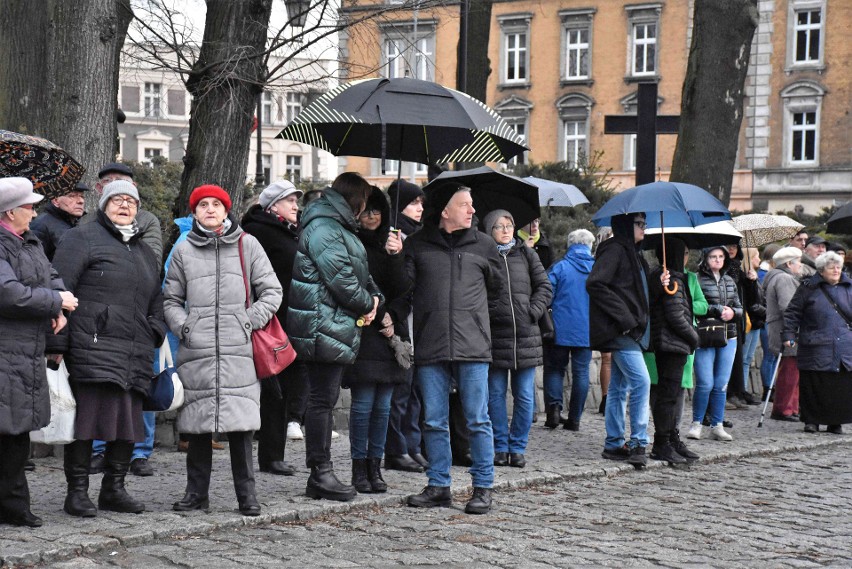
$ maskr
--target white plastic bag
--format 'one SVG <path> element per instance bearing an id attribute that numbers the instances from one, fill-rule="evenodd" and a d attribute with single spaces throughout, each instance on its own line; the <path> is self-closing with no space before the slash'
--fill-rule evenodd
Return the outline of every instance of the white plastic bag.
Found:
<path id="1" fill-rule="evenodd" d="M 51 408 L 51 417 L 49 425 L 39 430 L 31 432 L 31 441 L 49 444 L 66 444 L 74 441 L 76 412 L 76 403 L 68 381 L 69 374 L 63 360 L 60 365 L 58 370 L 47 369 L 47 378 L 49 387 Z"/>

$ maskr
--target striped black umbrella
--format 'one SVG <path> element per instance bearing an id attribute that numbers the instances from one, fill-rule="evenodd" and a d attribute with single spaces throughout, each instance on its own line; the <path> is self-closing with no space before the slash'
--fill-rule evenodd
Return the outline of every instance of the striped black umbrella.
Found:
<path id="1" fill-rule="evenodd" d="M 494 111 L 481 102 L 461 92 L 427 81 L 409 78 L 391 79 L 377 78 L 342 85 L 326 93 L 306 107 L 277 137 L 308 144 L 325 150 L 334 155 L 360 156 L 432 164 L 448 162 L 505 162 L 528 149 L 510 126 Z"/>

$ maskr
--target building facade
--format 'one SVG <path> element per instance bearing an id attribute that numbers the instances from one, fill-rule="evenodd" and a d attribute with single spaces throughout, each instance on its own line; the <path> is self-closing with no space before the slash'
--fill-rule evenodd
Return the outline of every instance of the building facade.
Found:
<path id="1" fill-rule="evenodd" d="M 145 162 L 161 155 L 171 161 L 181 161 L 184 155 L 189 135 L 189 118 L 191 98 L 178 74 L 167 70 L 153 69 L 129 58 L 123 58 L 119 78 L 119 105 L 126 116 L 125 122 L 119 125 L 119 158 Z M 304 179 L 319 182 L 332 181 L 338 172 L 337 158 L 328 153 L 304 144 L 275 138 L 282 128 L 296 116 L 305 105 L 326 91 L 332 73 L 331 61 L 316 61 L 309 65 L 304 61 L 295 60 L 292 65 L 299 73 L 293 76 L 293 85 L 271 85 L 262 96 L 259 124 L 261 133 L 261 155 L 264 179 L 268 182 L 285 178 L 296 182 Z M 247 168 L 246 181 L 253 184 L 256 177 L 257 135 L 253 133 L 250 144 L 250 158 Z M 305 70 L 312 70 L 314 77 L 304 77 Z"/>
<path id="2" fill-rule="evenodd" d="M 691 39 L 693 0 L 638 2 L 591 0 L 508 0 L 493 2 L 489 44 L 490 71 L 486 103 L 500 113 L 527 141 L 531 151 L 515 160 L 580 162 L 582 158 L 600 153 L 600 164 L 619 188 L 634 185 L 636 135 L 604 135 L 604 115 L 636 114 L 637 83 L 651 81 L 658 83 L 658 114 L 678 114 Z M 732 183 L 731 209 L 790 210 L 798 206 L 807 213 L 818 213 L 821 207 L 852 198 L 852 156 L 850 148 L 850 44 L 845 34 L 852 25 L 852 3 L 839 0 L 759 0 L 760 22 L 752 47 L 739 155 Z M 351 79 L 360 76 L 412 76 L 455 87 L 460 5 L 449 4 L 435 10 L 400 13 L 351 28 L 341 42 L 342 56 Z M 675 135 L 659 135 L 657 145 L 657 177 L 668 179 L 676 141 Z M 385 183 L 376 160 L 349 158 L 346 165 Z M 402 174 L 419 179 L 426 167 L 404 164 Z M 370 10 L 369 4 L 345 3 L 344 14 Z"/>

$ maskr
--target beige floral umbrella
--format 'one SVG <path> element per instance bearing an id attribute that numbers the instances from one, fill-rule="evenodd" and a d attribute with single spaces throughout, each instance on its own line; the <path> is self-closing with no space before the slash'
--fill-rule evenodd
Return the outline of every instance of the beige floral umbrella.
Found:
<path id="1" fill-rule="evenodd" d="M 757 247 L 778 241 L 787 240 L 796 234 L 804 225 L 784 215 L 758 214 L 744 214 L 731 219 L 730 223 L 743 235 L 743 245 L 747 247 Z"/>

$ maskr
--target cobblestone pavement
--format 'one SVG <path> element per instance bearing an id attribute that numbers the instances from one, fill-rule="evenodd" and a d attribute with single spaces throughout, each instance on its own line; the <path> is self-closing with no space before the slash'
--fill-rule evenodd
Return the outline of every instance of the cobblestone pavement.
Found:
<path id="1" fill-rule="evenodd" d="M 38 459 L 36 472 L 29 475 L 34 512 L 46 519 L 44 527 L 33 530 L 0 525 L 0 564 L 87 567 L 108 563 L 136 567 L 283 565 L 313 567 L 383 567 L 408 564 L 480 567 L 595 566 L 848 566 L 852 565 L 852 473 L 848 435 L 803 435 L 800 424 L 769 421 L 757 430 L 758 407 L 727 413 L 734 423 L 732 443 L 702 440 L 690 445 L 703 459 L 689 470 L 674 470 L 654 461 L 645 473 L 599 458 L 603 439 L 603 417 L 587 412 L 580 432 L 544 429 L 539 423 L 532 428 L 526 469 L 498 468 L 494 513 L 478 518 L 461 513 L 470 479 L 463 468 L 453 468 L 456 508 L 423 511 L 399 507 L 406 495 L 422 488 L 426 476 L 387 471 L 388 495 L 364 495 L 347 504 L 310 500 L 303 495 L 308 471 L 302 466 L 294 478 L 257 474 L 258 494 L 264 510 L 259 518 L 243 518 L 237 513 L 226 452 L 215 452 L 210 514 L 171 512 L 171 503 L 182 495 L 185 478 L 184 455 L 168 450 L 156 450 L 152 461 L 157 473 L 149 478 L 128 477 L 129 490 L 146 501 L 149 511 L 140 515 L 101 513 L 94 519 L 76 519 L 61 512 L 65 486 L 59 458 Z M 333 455 L 342 478 L 348 477 L 348 442 L 345 436 L 333 442 Z M 295 463 L 303 462 L 304 443 L 290 443 L 287 456 Z M 95 498 L 100 477 L 92 477 L 91 495 Z"/>

